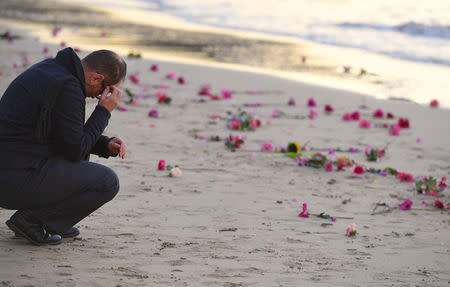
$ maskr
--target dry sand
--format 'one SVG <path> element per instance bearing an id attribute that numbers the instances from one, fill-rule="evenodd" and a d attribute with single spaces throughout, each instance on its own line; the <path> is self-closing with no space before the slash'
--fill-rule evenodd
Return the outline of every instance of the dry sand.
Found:
<path id="1" fill-rule="evenodd" d="M 110 166 L 119 174 L 121 189 L 117 197 L 78 225 L 82 233 L 79 238 L 66 240 L 60 246 L 35 247 L 18 238 L 5 226 L 0 229 L 0 283 L 4 286 L 448 286 L 450 282 L 450 213 L 420 202 L 434 199 L 411 191 L 411 184 L 398 182 L 394 177 L 367 174 L 360 178 L 352 175 L 352 169 L 340 172 L 296 166 L 295 161 L 280 154 L 269 154 L 258 151 L 266 140 L 280 146 L 294 140 L 317 148 L 380 147 L 388 146 L 387 156 L 376 163 L 367 163 L 362 152 L 350 156 L 363 165 L 381 168 L 390 166 L 417 176 L 431 175 L 438 178 L 450 175 L 450 110 L 435 109 L 404 101 L 382 101 L 370 97 L 249 72 L 145 59 L 127 59 L 129 74 L 138 74 L 141 81 L 137 86 L 126 80 L 122 87 L 151 96 L 140 100 L 136 106 L 129 105 L 127 112 L 114 111 L 105 135 L 121 137 L 127 143 L 129 151 L 126 159 L 100 159 L 93 156 L 92 160 Z M 253 113 L 262 120 L 262 127 L 252 132 L 245 132 L 247 139 L 242 148 L 234 152 L 226 150 L 223 143 L 196 139 L 195 135 L 224 137 L 230 134 L 225 121 L 209 122 L 209 114 L 236 111 L 239 107 Z M 13 27 L 12 31 L 24 37 L 11 43 L 0 40 L 0 94 L 24 68 L 13 69 L 12 65 L 26 52 L 33 63 L 43 59 L 42 48 L 47 45 L 36 41 L 28 34 Z M 343 113 L 357 110 L 361 104 L 369 107 L 360 110 L 362 117 L 375 123 L 394 122 L 400 116 L 410 119 L 411 127 L 398 136 L 389 136 L 385 128 L 359 129 L 356 122 L 342 122 Z M 202 83 L 210 83 L 215 94 L 225 87 L 233 91 L 233 99 L 201 102 L 197 92 Z M 388 214 L 369 215 L 377 201 L 397 205 L 408 197 L 415 202 L 411 211 L 394 210 Z M 352 221 L 338 218 L 337 223 L 315 217 L 297 218 L 302 202 L 307 202 L 311 213 L 326 212 L 335 216 L 353 217 Z M 158 90 L 150 86 L 161 84 L 171 86 L 166 91 L 173 101 L 169 106 L 159 105 L 153 96 Z M 182 169 L 183 177 L 169 178 L 166 171 L 157 171 L 157 163 L 161 159 Z M 395 120 L 373 120 L 371 114 L 377 107 L 396 115 Z M 312 96 L 318 103 L 319 117 L 310 121 L 306 102 Z M 345 227 L 353 222 L 357 225 L 358 235 L 352 238 L 345 236 Z M 182 86 L 164 76 L 171 71 L 187 80 Z M 151 108 L 157 108 L 163 116 L 155 120 L 146 116 Z M 286 114 L 280 118 L 270 119 L 272 111 L 277 107 Z M 6 221 L 13 211 L 0 209 L 0 222 Z M 332 104 L 336 111 L 329 116 L 322 112 L 325 104 Z M 159 64 L 160 72 L 149 72 L 152 63 Z M 243 107 L 244 103 L 262 103 L 258 108 Z M 291 96 L 298 102 L 296 107 L 286 105 Z M 60 46 L 49 46 L 51 54 L 55 55 Z M 440 199 L 449 203 L 448 189 Z M 97 102 L 89 101 L 88 114 Z M 1 23 L 0 32 L 7 28 Z"/>

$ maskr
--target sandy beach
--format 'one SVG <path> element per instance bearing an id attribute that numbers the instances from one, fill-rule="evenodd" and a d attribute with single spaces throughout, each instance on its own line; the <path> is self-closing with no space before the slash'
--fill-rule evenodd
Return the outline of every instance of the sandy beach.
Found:
<path id="1" fill-rule="evenodd" d="M 450 110 L 442 107 L 435 108 L 403 100 L 380 100 L 372 96 L 295 81 L 272 74 L 210 64 L 201 54 L 216 49 L 223 41 L 213 45 L 218 33 L 195 32 L 178 41 L 178 35 L 189 32 L 160 27 L 144 46 L 140 40 L 127 46 L 113 28 L 120 29 L 121 21 L 110 23 L 105 39 L 98 36 L 104 29 L 100 24 L 82 25 L 94 14 L 69 10 L 65 23 L 56 23 L 50 11 L 45 20 L 40 13 L 31 13 L 35 0 L 15 8 L 24 14 L 5 14 L 16 1 L 4 1 L 9 8 L 0 12 L 0 34 L 8 31 L 21 37 L 12 41 L 0 40 L 0 95 L 4 92 L 10 82 L 30 65 L 44 59 L 43 48 L 48 47 L 48 55 L 56 56 L 61 41 L 81 49 L 80 58 L 99 46 L 120 52 L 128 63 L 128 76 L 133 75 L 140 81 L 134 84 L 128 77 L 121 89 L 129 89 L 135 96 L 133 105 L 125 93 L 122 98 L 123 111 L 115 109 L 105 134 L 122 138 L 127 143 L 129 151 L 125 159 L 112 158 L 107 160 L 92 156 L 91 160 L 112 167 L 119 175 L 121 187 L 117 197 L 80 223 L 81 237 L 64 241 L 60 246 L 36 247 L 17 237 L 4 225 L 0 229 L 0 286 L 315 286 L 450 286 L 450 210 L 435 208 L 435 199 L 450 204 L 448 187 L 436 197 L 417 193 L 414 182 L 400 182 L 394 175 L 382 176 L 376 173 L 353 174 L 354 166 L 331 171 L 304 166 L 280 152 L 261 152 L 261 145 L 268 141 L 276 147 L 284 147 L 291 142 L 301 142 L 306 156 L 319 150 L 332 161 L 346 155 L 365 168 L 383 169 L 389 167 L 414 176 L 416 181 L 423 176 L 450 177 Z M 220 57 L 246 57 L 246 53 L 263 53 L 277 45 L 286 55 L 299 48 L 272 42 L 228 36 L 229 47 L 242 45 L 246 50 L 234 49 L 235 55 L 226 54 L 232 49 L 222 48 Z M 236 114 L 240 109 L 260 120 L 262 125 L 253 131 L 234 131 L 227 127 L 226 112 Z M 375 162 L 367 161 L 363 150 L 368 146 L 386 148 L 386 155 Z M 224 139 L 231 134 L 245 136 L 245 143 L 234 152 L 225 148 Z M 232 98 L 215 100 L 198 94 L 203 84 L 210 84 L 210 94 L 221 96 L 221 89 L 229 89 Z M 169 170 L 158 171 L 159 160 L 182 169 L 182 177 L 168 177 Z M 49 40 L 35 37 L 44 31 L 49 35 L 56 24 L 63 24 L 63 34 Z M 410 127 L 401 129 L 398 135 L 390 135 L 388 126 L 396 124 L 400 118 L 408 119 Z M 389 213 L 370 214 L 378 202 L 393 207 Z M 373 113 L 378 109 L 392 113 L 394 118 L 374 118 Z M 360 120 L 344 122 L 343 115 L 359 111 Z M 396 208 L 408 198 L 414 202 L 410 211 Z M 0 222 L 5 222 L 14 211 L 0 209 Z M 172 99 L 170 105 L 158 103 L 158 96 L 164 93 Z M 346 227 L 356 223 L 357 236 L 346 236 Z M 303 203 L 307 203 L 310 218 L 299 217 Z M 127 58 L 129 51 L 142 51 L 143 58 Z M 314 216 L 323 212 L 339 218 L 335 221 Z M 89 100 L 87 115 L 94 109 L 97 100 Z M 362 120 L 370 121 L 370 129 L 359 128 Z M 46 11 L 65 8 L 61 5 L 45 6 Z M 150 57 L 152 51 L 164 50 L 160 57 Z M 309 98 L 315 99 L 317 107 L 307 107 Z M 159 117 L 148 117 L 151 109 L 157 109 Z M 136 37 L 140 37 L 142 27 L 135 23 Z M 328 104 L 335 109 L 325 114 L 324 107 Z M 360 152 L 348 153 L 350 147 L 357 148 Z M 182 76 L 186 83 L 179 84 L 177 78 Z M 150 71 L 152 65 L 158 65 L 158 71 Z M 326 67 L 324 77 L 334 68 Z M 287 105 L 292 97 L 297 105 Z M 209 140 L 218 135 L 220 142 Z M 307 48 L 300 53 L 310 55 Z M 191 60 L 175 60 L 182 56 Z M 76 33 L 69 27 L 76 24 Z"/>

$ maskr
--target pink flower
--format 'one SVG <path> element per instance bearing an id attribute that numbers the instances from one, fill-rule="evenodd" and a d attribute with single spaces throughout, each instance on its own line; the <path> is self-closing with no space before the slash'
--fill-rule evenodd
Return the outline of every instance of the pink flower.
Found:
<path id="1" fill-rule="evenodd" d="M 315 118 L 314 117 L 318 115 L 318 114 L 317 110 L 313 108 L 314 109 L 310 109 L 309 113 L 309 117 L 311 120 Z"/>
<path id="2" fill-rule="evenodd" d="M 317 105 L 316 101 L 312 98 L 310 98 L 309 100 L 308 98 L 307 106 L 310 107 L 316 107 Z"/>
<path id="3" fill-rule="evenodd" d="M 358 111 L 354 111 L 351 115 L 351 119 L 355 121 L 361 120 L 360 119 L 360 113 Z"/>
<path id="4" fill-rule="evenodd" d="M 232 98 L 232 94 L 230 90 L 226 88 L 225 88 L 221 90 L 221 94 L 223 99 L 230 99 Z"/>
<path id="5" fill-rule="evenodd" d="M 355 236 L 357 232 L 356 229 L 356 225 L 357 224 L 353 223 L 348 226 L 347 225 L 346 232 L 346 236 Z"/>
<path id="6" fill-rule="evenodd" d="M 434 204 L 436 208 L 443 209 L 448 209 L 450 208 L 446 206 L 443 201 L 441 201 L 437 199 L 435 199 Z"/>
<path id="7" fill-rule="evenodd" d="M 439 106 L 439 102 L 435 99 L 434 99 L 430 102 L 430 106 L 432 107 L 436 107 L 435 108 Z"/>
<path id="8" fill-rule="evenodd" d="M 413 182 L 414 180 L 414 178 L 412 174 L 405 173 L 401 172 L 398 172 L 397 179 L 401 182 Z"/>
<path id="9" fill-rule="evenodd" d="M 159 116 L 159 111 L 156 109 L 151 109 L 148 114 L 149 117 L 158 118 Z"/>
<path id="10" fill-rule="evenodd" d="M 358 166 L 355 166 L 353 173 L 361 175 L 362 174 L 364 174 L 364 168 L 362 166 L 356 165 Z"/>
<path id="11" fill-rule="evenodd" d="M 128 108 L 122 105 L 121 105 L 117 108 L 121 111 L 128 111 Z"/>
<path id="12" fill-rule="evenodd" d="M 425 200 L 424 199 L 421 203 L 424 205 L 430 204 L 429 203 L 429 202 Z"/>
<path id="13" fill-rule="evenodd" d="M 350 113 L 345 113 L 342 118 L 343 121 L 350 121 L 351 120 L 351 116 Z"/>
<path id="14" fill-rule="evenodd" d="M 422 140 L 419 136 L 416 140 L 417 143 L 421 143 L 422 141 Z"/>
<path id="15" fill-rule="evenodd" d="M 291 97 L 288 102 L 288 105 L 291 106 L 296 106 L 296 102 L 294 98 L 295 97 Z"/>
<path id="16" fill-rule="evenodd" d="M 239 120 L 238 119 L 234 119 L 230 122 L 229 127 L 230 129 L 235 130 L 239 130 L 241 126 L 241 124 Z"/>
<path id="17" fill-rule="evenodd" d="M 138 100 L 137 99 L 133 99 L 130 104 L 136 106 L 138 104 Z"/>
<path id="18" fill-rule="evenodd" d="M 440 180 L 439 187 L 441 188 L 445 188 L 447 187 L 446 178 L 447 177 L 442 177 L 441 182 Z"/>
<path id="19" fill-rule="evenodd" d="M 273 144 L 269 142 L 266 142 L 262 144 L 261 147 L 261 152 L 271 152 L 275 149 L 274 148 Z"/>
<path id="20" fill-rule="evenodd" d="M 158 164 L 158 170 L 164 170 L 165 168 L 165 160 L 160 160 Z"/>
<path id="21" fill-rule="evenodd" d="M 139 77 L 137 75 L 133 74 L 129 76 L 129 79 L 132 83 L 137 84 L 139 83 Z"/>
<path id="22" fill-rule="evenodd" d="M 331 113 L 335 110 L 334 109 L 330 104 L 326 104 L 324 108 L 325 112 L 327 113 Z"/>
<path id="23" fill-rule="evenodd" d="M 276 118 L 280 116 L 280 112 L 279 108 L 275 108 L 272 113 L 270 117 L 272 118 Z"/>
<path id="24" fill-rule="evenodd" d="M 171 79 L 173 79 L 175 77 L 175 73 L 173 72 L 169 72 L 166 76 L 166 78 Z"/>
<path id="25" fill-rule="evenodd" d="M 64 41 L 61 41 L 60 44 L 61 47 L 66 47 L 67 45 L 68 44 Z"/>
<path id="26" fill-rule="evenodd" d="M 375 118 L 383 118 L 384 116 L 384 111 L 383 113 L 382 109 L 376 109 L 378 110 L 374 111 L 373 116 Z"/>
<path id="27" fill-rule="evenodd" d="M 309 218 L 309 216 L 307 212 L 307 203 L 303 203 L 302 206 L 302 212 L 298 214 L 298 217 L 307 218 Z"/>
<path id="28" fill-rule="evenodd" d="M 326 172 L 332 172 L 333 171 L 333 167 L 332 162 L 327 162 L 326 167 Z"/>
<path id="29" fill-rule="evenodd" d="M 178 76 L 178 83 L 180 84 L 184 84 L 185 83 L 185 79 L 184 78 L 180 76 L 179 78 Z"/>
<path id="30" fill-rule="evenodd" d="M 152 64 L 150 68 L 151 71 L 155 72 L 159 70 L 158 65 L 156 64 Z"/>
<path id="31" fill-rule="evenodd" d="M 388 112 L 387 115 L 388 120 L 389 119 L 393 119 L 394 117 L 394 115 L 392 113 Z"/>
<path id="32" fill-rule="evenodd" d="M 260 127 L 261 123 L 261 121 L 259 119 L 251 118 L 249 122 L 250 127 L 253 129 L 258 128 L 256 127 Z"/>
<path id="33" fill-rule="evenodd" d="M 404 210 L 410 210 L 413 204 L 413 203 L 414 202 L 409 199 L 406 200 L 399 205 L 399 209 Z"/>
<path id="34" fill-rule="evenodd" d="M 399 118 L 398 123 L 398 125 L 402 128 L 406 129 L 410 128 L 409 120 L 405 118 Z"/>
<path id="35" fill-rule="evenodd" d="M 359 124 L 359 128 L 366 129 L 370 129 L 371 125 L 371 123 L 367 120 L 361 120 Z"/>
<path id="36" fill-rule="evenodd" d="M 398 124 L 394 124 L 390 130 L 389 133 L 389 135 L 396 136 L 398 136 L 400 132 L 401 128 Z"/>

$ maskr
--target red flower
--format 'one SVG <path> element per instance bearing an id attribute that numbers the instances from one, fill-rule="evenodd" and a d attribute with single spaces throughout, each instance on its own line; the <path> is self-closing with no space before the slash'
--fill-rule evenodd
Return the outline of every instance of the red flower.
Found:
<path id="1" fill-rule="evenodd" d="M 356 174 L 364 174 L 364 168 L 361 166 L 357 165 L 357 167 L 356 165 L 353 172 Z"/>
<path id="2" fill-rule="evenodd" d="M 307 210 L 307 205 L 308 204 L 304 203 L 302 205 L 302 211 L 299 215 L 298 213 L 298 217 L 309 218 L 309 216 Z"/>
<path id="3" fill-rule="evenodd" d="M 217 100 L 215 101 L 220 100 L 223 98 L 221 97 L 216 95 L 210 94 L 209 95 L 210 99 L 213 100 Z"/>
<path id="4" fill-rule="evenodd" d="M 180 84 L 184 84 L 185 82 L 184 78 L 182 77 L 178 77 L 178 83 Z"/>
<path id="5" fill-rule="evenodd" d="M 331 162 L 327 162 L 326 167 L 326 172 L 332 172 L 333 170 L 333 166 Z"/>
<path id="6" fill-rule="evenodd" d="M 376 109 L 378 110 L 374 111 L 373 116 L 375 118 L 383 118 L 384 116 L 384 111 L 383 113 L 382 109 Z"/>
<path id="7" fill-rule="evenodd" d="M 397 177 L 400 182 L 413 182 L 414 180 L 414 178 L 412 174 L 411 174 L 400 172 L 399 171 Z"/>
<path id="8" fill-rule="evenodd" d="M 355 121 L 361 120 L 360 119 L 360 113 L 358 111 L 354 111 L 351 115 L 351 119 Z"/>
<path id="9" fill-rule="evenodd" d="M 388 112 L 387 115 L 388 120 L 389 119 L 393 119 L 394 117 L 394 115 L 392 113 Z"/>
<path id="10" fill-rule="evenodd" d="M 445 209 L 447 208 L 444 203 L 444 202 L 437 199 L 435 199 L 434 203 L 435 207 L 441 209 Z"/>
<path id="11" fill-rule="evenodd" d="M 325 112 L 330 113 L 334 111 L 334 109 L 330 104 L 326 104 L 324 108 Z"/>
<path id="12" fill-rule="evenodd" d="M 433 107 L 438 107 L 439 106 L 439 102 L 435 99 L 434 99 L 430 102 L 430 106 Z"/>
<path id="13" fill-rule="evenodd" d="M 258 128 L 256 127 L 260 127 L 261 123 L 261 121 L 259 119 L 251 118 L 249 122 L 250 127 L 253 129 Z"/>
<path id="14" fill-rule="evenodd" d="M 203 84 L 203 86 L 202 84 L 198 93 L 200 95 L 204 95 L 208 96 L 210 95 L 210 91 L 211 87 L 210 84 Z"/>
<path id="15" fill-rule="evenodd" d="M 154 72 L 158 71 L 158 65 L 157 64 L 153 64 L 150 68 L 150 70 Z"/>
<path id="16" fill-rule="evenodd" d="M 440 180 L 439 187 L 441 188 L 445 188 L 447 187 L 446 178 L 447 177 L 442 177 L 441 182 Z"/>
<path id="17" fill-rule="evenodd" d="M 398 125 L 402 128 L 406 128 L 404 129 L 410 128 L 409 120 L 405 118 L 399 118 L 398 123 Z"/>
<path id="18" fill-rule="evenodd" d="M 369 129 L 371 127 L 371 123 L 369 121 L 365 120 L 361 120 L 359 124 L 359 128 L 365 129 Z"/>
<path id="19" fill-rule="evenodd" d="M 312 98 L 309 98 L 307 103 L 308 107 L 316 107 L 317 105 L 316 101 Z"/>
<path id="20" fill-rule="evenodd" d="M 236 136 L 233 138 L 233 142 L 235 142 L 235 144 L 236 148 L 240 148 L 241 147 L 241 143 L 238 141 L 242 139 L 238 136 Z"/>
<path id="21" fill-rule="evenodd" d="M 239 120 L 237 119 L 235 119 L 231 121 L 229 125 L 229 128 L 233 130 L 239 130 L 241 126 L 241 124 Z"/>
<path id="22" fill-rule="evenodd" d="M 165 168 L 165 161 L 164 160 L 160 160 L 158 164 L 158 170 L 164 170 Z"/>

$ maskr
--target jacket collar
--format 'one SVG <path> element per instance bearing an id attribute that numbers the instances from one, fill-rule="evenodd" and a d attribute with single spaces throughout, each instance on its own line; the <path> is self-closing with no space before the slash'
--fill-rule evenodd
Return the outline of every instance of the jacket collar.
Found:
<path id="1" fill-rule="evenodd" d="M 58 64 L 66 68 L 79 82 L 83 92 L 84 96 L 87 97 L 87 94 L 85 86 L 85 80 L 84 71 L 82 66 L 81 61 L 77 54 L 76 54 L 72 48 L 69 47 L 59 51 L 55 59 Z"/>

